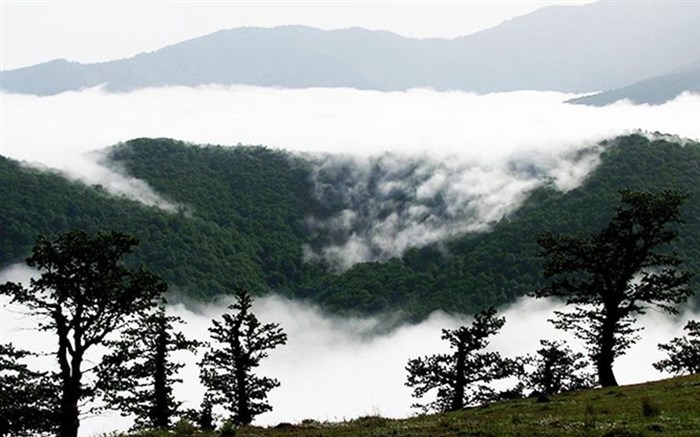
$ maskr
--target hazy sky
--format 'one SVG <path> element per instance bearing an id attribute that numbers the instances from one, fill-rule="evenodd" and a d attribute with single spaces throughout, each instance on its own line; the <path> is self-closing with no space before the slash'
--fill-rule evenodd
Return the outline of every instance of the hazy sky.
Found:
<path id="1" fill-rule="evenodd" d="M 580 5 L 594 2 L 589 0 L 405 2 L 268 1 L 248 2 L 220 1 L 34 1 L 30 0 L 12 1 L 0 0 L 0 69 L 14 69 L 60 58 L 83 62 L 95 62 L 127 57 L 223 29 L 245 26 L 258 26 L 269 27 L 288 24 L 302 24 L 327 29 L 357 26 L 373 29 L 389 30 L 402 35 L 414 37 L 441 37 L 450 38 L 468 34 L 497 25 L 501 22 L 552 4 Z"/>

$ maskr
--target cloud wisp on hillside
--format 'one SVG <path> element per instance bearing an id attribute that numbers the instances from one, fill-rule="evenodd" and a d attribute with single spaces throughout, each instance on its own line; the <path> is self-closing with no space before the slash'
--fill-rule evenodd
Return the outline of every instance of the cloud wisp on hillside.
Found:
<path id="1" fill-rule="evenodd" d="M 337 237 L 323 247 L 306 248 L 307 259 L 322 259 L 341 270 L 361 261 L 380 260 L 401 254 L 408 247 L 426 245 L 469 230 L 480 230 L 515 209 L 532 189 L 550 182 L 564 190 L 576 187 L 597 163 L 598 141 L 637 130 L 656 131 L 700 139 L 700 95 L 685 95 L 661 106 L 635 105 L 623 102 L 600 108 L 563 103 L 574 95 L 528 91 L 479 95 L 418 89 L 402 92 L 362 91 L 342 88 L 293 90 L 236 86 L 224 86 L 155 88 L 120 94 L 106 93 L 97 88 L 45 97 L 2 93 L 2 155 L 58 170 L 73 178 L 104 186 L 108 191 L 167 209 L 176 208 L 143 182 L 125 175 L 117 167 L 100 165 L 101 154 L 90 152 L 138 137 L 167 137 L 203 144 L 259 144 L 305 154 L 315 164 L 314 179 L 317 195 L 341 202 L 341 213 L 329 218 L 308 217 L 311 230 L 333 229 Z"/>
<path id="2" fill-rule="evenodd" d="M 328 240 L 319 247 L 304 246 L 306 260 L 314 262 L 323 261 L 338 270 L 344 270 L 359 262 L 382 261 L 401 255 L 407 249 L 441 242 L 463 233 L 483 231 L 519 206 L 530 191 L 545 184 L 552 183 L 561 190 L 573 189 L 598 164 L 601 147 L 592 146 L 575 152 L 564 151 L 547 156 L 504 157 L 501 161 L 493 163 L 455 157 L 436 158 L 427 153 L 412 156 L 393 153 L 363 158 L 328 155 L 314 159 L 313 179 L 317 198 L 325 205 L 333 205 L 341 212 L 326 218 L 308 217 L 305 224 L 312 232 L 327 236 Z"/>
<path id="3" fill-rule="evenodd" d="M 307 304 L 271 295 L 254 301 L 254 311 L 262 323 L 279 322 L 288 335 L 288 343 L 272 351 L 260 368 L 260 374 L 279 379 L 282 386 L 270 392 L 269 400 L 274 410 L 258 417 L 255 424 L 272 425 L 282 422 L 297 422 L 308 418 L 334 421 L 378 414 L 387 417 L 406 417 L 417 412 L 409 407 L 413 402 L 410 389 L 404 386 L 406 380 L 405 367 L 408 359 L 447 351 L 446 344 L 440 340 L 441 328 L 453 329 L 470 322 L 472 317 L 435 313 L 421 323 L 401 326 L 387 331 L 381 318 L 340 318 L 331 316 Z M 490 348 L 510 357 L 534 353 L 539 347 L 539 339 L 566 340 L 574 349 L 581 350 L 581 345 L 569 335 L 556 330 L 546 320 L 563 305 L 552 301 L 524 298 L 500 310 L 507 321 L 501 332 L 493 338 Z M 621 384 L 638 383 L 663 378 L 650 364 L 663 357 L 656 344 L 684 334 L 682 328 L 688 319 L 697 319 L 700 315 L 687 312 L 678 317 L 671 317 L 652 311 L 639 320 L 644 328 L 641 340 L 616 362 L 615 371 Z M 49 334 L 31 330 L 37 321 L 16 307 L 10 308 L 4 297 L 0 321 L 0 341 L 37 352 L 52 354 L 56 340 Z M 211 304 L 170 305 L 168 312 L 186 320 L 185 331 L 190 338 L 207 341 L 211 320 L 220 317 L 232 300 L 229 296 Z M 189 407 L 196 408 L 205 392 L 198 379 L 197 363 L 200 358 L 187 353 L 175 357 L 187 363 L 180 375 L 184 382 L 175 386 L 175 395 Z M 81 427 L 81 435 L 88 436 L 96 433 L 128 428 L 130 421 L 113 413 L 85 418 Z M 0 283 L 7 281 L 27 281 L 33 272 L 25 267 L 15 266 L 0 273 Z M 53 362 L 50 355 L 32 365 L 45 369 L 51 368 Z M 99 355 L 91 355 L 91 360 L 96 361 Z"/>

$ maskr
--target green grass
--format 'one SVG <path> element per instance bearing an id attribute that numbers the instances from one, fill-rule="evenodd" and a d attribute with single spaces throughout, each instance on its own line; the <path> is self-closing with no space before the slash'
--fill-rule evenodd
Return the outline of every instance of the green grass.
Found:
<path id="1" fill-rule="evenodd" d="M 396 420 L 377 417 L 365 417 L 341 423 L 324 423 L 308 420 L 298 424 L 282 424 L 271 428 L 253 427 L 243 427 L 237 430 L 236 437 L 268 436 L 321 437 L 343 436 L 374 437 L 387 436 L 524 437 L 549 436 L 604 437 L 700 436 L 700 374 L 647 383 L 613 388 L 598 389 L 553 396 L 549 402 L 538 403 L 534 398 L 500 402 L 451 413 L 419 416 L 403 420 Z M 218 433 L 194 433 L 183 429 L 179 432 L 167 433 L 145 433 L 138 435 L 151 437 L 170 436 L 218 436 Z"/>

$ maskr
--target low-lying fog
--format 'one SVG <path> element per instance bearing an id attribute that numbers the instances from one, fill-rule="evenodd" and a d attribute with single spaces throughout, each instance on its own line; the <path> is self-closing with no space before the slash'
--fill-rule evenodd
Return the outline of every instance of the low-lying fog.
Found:
<path id="1" fill-rule="evenodd" d="M 312 89 L 292 90 L 238 86 L 228 87 L 209 86 L 196 88 L 178 87 L 148 89 L 112 95 L 97 88 L 45 97 L 9 94 L 0 95 L 2 155 L 61 170 L 68 176 L 100 184 L 115 193 L 129 195 L 149 204 L 173 208 L 143 182 L 98 165 L 99 153 L 87 153 L 138 137 L 168 137 L 197 143 L 234 144 L 259 144 L 304 153 L 315 163 L 314 181 L 319 195 L 343 200 L 343 211 L 329 219 L 307 218 L 312 229 L 331 230 L 338 238 L 324 247 L 306 248 L 307 261 L 322 259 L 341 270 L 358 262 L 380 260 L 399 255 L 408 248 L 433 243 L 466 231 L 482 230 L 519 206 L 530 191 L 548 182 L 563 190 L 575 188 L 598 163 L 599 148 L 594 147 L 600 140 L 639 130 L 667 133 L 694 139 L 700 138 L 700 96 L 687 94 L 661 106 L 635 105 L 624 102 L 601 108 L 564 103 L 575 95 L 528 91 L 477 95 L 461 92 L 438 92 L 422 89 L 399 92 L 362 91 L 351 89 Z M 342 191 L 326 189 L 341 177 Z"/>
<path id="2" fill-rule="evenodd" d="M 403 385 L 406 379 L 404 368 L 409 358 L 445 351 L 447 346 L 440 339 L 440 329 L 453 328 L 470 322 L 470 317 L 435 313 L 422 323 L 402 326 L 388 332 L 378 329 L 382 322 L 376 319 L 341 318 L 330 316 L 309 305 L 275 296 L 268 296 L 255 301 L 254 312 L 263 323 L 278 321 L 288 335 L 288 343 L 273 351 L 258 372 L 279 379 L 282 386 L 270 392 L 269 400 L 274 410 L 258 417 L 255 424 L 272 425 L 281 422 L 298 422 L 307 418 L 322 420 L 340 420 L 377 414 L 387 417 L 404 417 L 412 415 L 410 390 Z M 564 339 L 577 350 L 582 348 L 578 342 L 556 330 L 546 321 L 561 305 L 551 301 L 525 298 L 499 310 L 507 319 L 505 327 L 492 341 L 491 347 L 508 357 L 536 352 L 540 339 Z M 641 340 L 616 362 L 615 370 L 621 385 L 663 378 L 650 364 L 664 356 L 657 349 L 657 345 L 681 334 L 686 320 L 699 317 L 686 312 L 677 318 L 651 312 L 639 320 L 644 328 Z M 35 322 L 15 307 L 8 306 L 6 297 L 3 301 L 0 324 L 0 341 L 38 352 L 54 352 L 55 340 L 51 335 L 30 330 Z M 186 320 L 186 334 L 194 339 L 207 340 L 211 318 L 219 318 L 232 299 L 226 297 L 213 305 L 169 306 L 169 312 Z M 176 387 L 176 398 L 185 401 L 185 407 L 197 407 L 204 392 L 198 380 L 197 358 L 190 354 L 182 354 L 177 357 L 188 363 L 181 373 L 184 382 Z M 81 428 L 81 436 L 129 428 L 130 421 L 115 414 L 84 418 Z M 26 281 L 33 272 L 26 267 L 15 266 L 0 273 L 0 283 L 7 281 Z M 34 365 L 45 368 L 52 366 L 52 357 L 47 357 Z"/>

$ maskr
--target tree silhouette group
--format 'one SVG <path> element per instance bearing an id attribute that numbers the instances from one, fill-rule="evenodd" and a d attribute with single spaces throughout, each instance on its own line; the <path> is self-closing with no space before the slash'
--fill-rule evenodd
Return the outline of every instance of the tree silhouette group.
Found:
<path id="1" fill-rule="evenodd" d="M 2 367 L 0 393 L 0 435 L 33 435 L 55 431 L 60 437 L 77 437 L 80 424 L 81 406 L 100 395 L 106 406 L 117 409 L 125 415 L 134 414 L 136 428 L 170 428 L 182 405 L 173 397 L 172 386 L 178 381 L 176 373 L 184 365 L 172 361 L 172 352 L 187 350 L 193 352 L 204 344 L 187 338 L 174 327 L 183 320 L 165 314 L 166 283 L 143 268 L 129 268 L 123 261 L 137 243 L 135 238 L 116 232 L 90 234 L 77 230 L 59 235 L 54 241 L 40 236 L 26 264 L 40 271 L 40 277 L 31 279 L 29 287 L 10 282 L 0 285 L 0 293 L 11 296 L 11 302 L 21 304 L 40 317 L 38 329 L 56 334 L 58 341 L 56 356 L 59 369 L 54 373 L 32 372 L 20 361 L 31 354 L 3 344 L 0 354 Z M 286 336 L 276 324 L 261 325 L 250 311 L 252 301 L 249 293 L 238 291 L 236 303 L 229 307 L 235 314 L 223 314 L 224 324 L 213 320 L 212 338 L 228 347 L 207 351 L 201 364 L 201 379 L 230 414 L 230 420 L 237 424 L 249 424 L 256 415 L 271 409 L 264 401 L 269 390 L 280 384 L 276 380 L 255 376 L 252 371 L 269 350 L 285 342 Z M 110 349 L 96 364 L 87 369 L 86 353 L 101 346 Z"/>
<path id="2" fill-rule="evenodd" d="M 202 428 L 215 427 L 214 407 L 227 413 L 226 419 L 235 425 L 249 425 L 256 416 L 273 409 L 267 401 L 268 392 L 281 384 L 277 379 L 256 375 L 255 370 L 272 349 L 285 344 L 288 338 L 278 323 L 261 323 L 252 311 L 252 296 L 240 289 L 228 311 L 209 328 L 211 342 L 189 340 L 177 327 L 185 322 L 166 313 L 166 282 L 142 267 L 130 267 L 126 261 L 137 241 L 132 237 L 115 231 L 90 235 L 75 229 L 52 239 L 39 237 L 27 262 L 41 274 L 26 286 L 11 282 L 0 285 L 0 292 L 41 318 L 37 329 L 50 332 L 57 338 L 56 372 L 35 372 L 24 363 L 32 354 L 0 343 L 0 435 L 35 435 L 54 432 L 63 437 L 77 437 L 83 405 L 99 396 L 106 406 L 135 417 L 135 427 L 170 429 L 177 418 L 189 417 Z M 533 292 L 533 296 L 561 298 L 574 310 L 556 312 L 552 323 L 559 329 L 570 330 L 585 343 L 594 374 L 584 354 L 574 352 L 564 343 L 544 340 L 534 356 L 508 358 L 488 349 L 489 341 L 506 323 L 492 307 L 475 314 L 471 325 L 442 331 L 442 339 L 449 343 L 450 352 L 408 360 L 406 382 L 417 399 L 432 398 L 416 406 L 424 410 L 451 411 L 495 400 L 530 395 L 545 396 L 592 387 L 617 385 L 612 363 L 636 341 L 636 317 L 653 307 L 675 315 L 677 305 L 691 296 L 691 273 L 680 269 L 682 261 L 669 247 L 678 237 L 677 226 L 684 197 L 672 190 L 658 193 L 621 191 L 621 203 L 607 226 L 594 235 L 561 235 L 549 233 L 539 237 L 547 286 Z M 173 352 L 202 352 L 200 378 L 207 391 L 200 409 L 183 412 L 172 390 L 182 363 L 173 360 Z M 687 335 L 659 346 L 669 357 L 654 364 L 657 369 L 675 374 L 700 372 L 700 323 L 691 320 L 686 326 Z M 88 352 L 105 347 L 108 352 L 96 363 L 86 366 Z M 507 390 L 496 390 L 491 382 L 510 379 L 518 382 Z"/>

